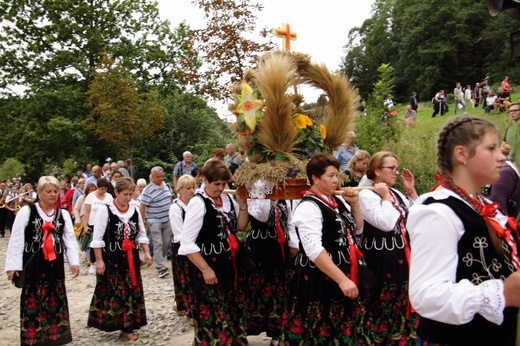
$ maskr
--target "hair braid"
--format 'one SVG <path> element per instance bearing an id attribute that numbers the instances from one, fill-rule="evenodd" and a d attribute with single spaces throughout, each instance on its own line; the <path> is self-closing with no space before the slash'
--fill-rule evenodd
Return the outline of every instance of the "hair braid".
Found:
<path id="1" fill-rule="evenodd" d="M 491 130 L 497 131 L 496 127 L 491 123 L 485 119 L 461 116 L 463 117 L 455 117 L 446 123 L 439 135 L 438 144 L 437 161 L 440 173 L 448 185 L 450 189 L 458 195 L 469 204 L 472 205 L 478 214 L 483 217 L 481 205 L 477 204 L 478 202 L 475 198 L 471 198 L 468 194 L 453 182 L 451 174 L 454 167 L 453 162 L 453 151 L 456 145 L 462 145 L 466 147 L 470 153 L 474 152 L 475 148 L 480 142 L 484 134 Z M 487 221 L 485 221 L 493 246 L 499 254 L 503 255 L 504 251 L 502 244 L 499 238 Z"/>
<path id="2" fill-rule="evenodd" d="M 456 143 L 458 137 L 456 132 L 461 132 L 459 131 L 455 131 L 457 127 L 463 127 L 464 124 L 472 122 L 474 118 L 468 117 L 454 117 L 449 121 L 445 124 L 439 135 L 438 142 L 437 162 L 441 173 L 445 178 L 453 168 L 452 157 L 452 150 L 454 146 L 462 143 Z M 466 144 L 470 143 L 463 143 Z"/>

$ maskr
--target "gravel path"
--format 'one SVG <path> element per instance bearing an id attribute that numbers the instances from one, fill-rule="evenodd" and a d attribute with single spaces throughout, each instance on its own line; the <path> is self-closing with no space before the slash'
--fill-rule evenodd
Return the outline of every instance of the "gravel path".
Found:
<path id="1" fill-rule="evenodd" d="M 69 269 L 66 270 L 66 282 L 73 341 L 70 345 L 83 345 L 88 344 L 100 346 L 120 344 L 149 345 L 159 346 L 163 345 L 188 346 L 192 344 L 193 338 L 193 330 L 186 317 L 179 317 L 172 309 L 174 293 L 171 273 L 164 278 L 158 278 L 153 265 L 149 267 L 141 267 L 143 279 L 148 324 L 137 331 L 139 339 L 134 342 L 120 339 L 117 332 L 106 333 L 87 326 L 88 311 L 95 284 L 95 275 L 89 275 L 87 266 L 82 266 L 80 275 L 75 279 L 71 279 Z M 12 285 L 4 271 L 0 284 L 0 345 L 14 345 L 19 344 L 19 318 L 20 290 Z M 248 337 L 250 346 L 268 346 L 270 341 L 264 334 Z M 5 267 L 5 257 L 9 234 L 4 238 L 0 238 L 0 267 L 3 271 Z M 84 260 L 84 253 L 80 259 Z"/>

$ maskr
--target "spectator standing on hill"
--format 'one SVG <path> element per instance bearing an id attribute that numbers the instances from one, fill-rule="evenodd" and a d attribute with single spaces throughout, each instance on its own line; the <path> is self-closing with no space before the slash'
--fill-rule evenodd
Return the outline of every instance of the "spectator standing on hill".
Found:
<path id="1" fill-rule="evenodd" d="M 481 97 L 481 87 L 479 82 L 478 81 L 475 85 L 475 87 L 473 90 L 474 108 L 479 106 Z"/>
<path id="2" fill-rule="evenodd" d="M 433 100 L 434 112 L 433 110 L 432 118 L 436 116 L 437 114 L 440 116 L 444 115 L 445 111 L 445 99 L 444 90 L 439 90 L 436 94 Z"/>
<path id="3" fill-rule="evenodd" d="M 499 87 L 498 91 L 497 98 L 495 101 L 494 110 L 495 108 L 495 115 L 498 111 L 502 111 L 509 112 L 509 108 L 511 104 L 509 94 L 504 92 L 502 87 Z"/>
<path id="4" fill-rule="evenodd" d="M 502 82 L 501 83 L 502 90 L 505 95 L 503 96 L 505 97 L 509 97 L 509 100 L 511 100 L 511 96 L 510 94 L 512 90 L 512 89 L 509 83 L 509 78 L 508 76 L 504 76 L 504 78 Z"/>
<path id="5" fill-rule="evenodd" d="M 465 89 L 464 92 L 466 106 L 470 104 L 475 108 L 475 106 L 472 100 L 473 96 L 472 89 L 471 91 L 471 86 L 468 84 Z"/>
<path id="6" fill-rule="evenodd" d="M 417 96 L 416 92 L 412 92 L 412 96 L 410 98 L 410 105 L 412 110 L 416 112 L 417 112 L 418 106 Z"/>
<path id="7" fill-rule="evenodd" d="M 500 148 L 503 154 L 514 161 L 518 164 L 520 161 L 520 155 L 514 153 L 520 153 L 520 102 L 511 104 L 509 111 L 510 119 L 514 123 L 507 128 Z"/>
<path id="8" fill-rule="evenodd" d="M 414 109 L 413 110 L 411 105 L 407 105 L 407 110 L 405 114 L 405 125 L 410 126 L 415 125 L 417 121 L 417 114 L 415 110 Z"/>
<path id="9" fill-rule="evenodd" d="M 463 109 L 464 114 L 466 114 L 466 105 L 464 102 L 464 95 L 460 82 L 456 82 L 456 86 L 454 89 L 454 99 L 455 103 L 454 108 L 454 114 L 457 115 L 457 111 L 460 104 L 460 108 L 464 108 Z"/>
<path id="10" fill-rule="evenodd" d="M 393 110 L 394 106 L 394 102 L 392 98 L 392 95 L 388 95 L 388 97 L 384 102 L 384 104 L 385 110 L 389 111 Z"/>
<path id="11" fill-rule="evenodd" d="M 490 112 L 490 110 L 495 108 L 495 102 L 497 98 L 496 94 L 495 96 L 492 90 L 489 90 L 488 96 L 485 99 L 485 104 L 486 106 L 484 108 L 485 112 L 485 116 L 488 116 Z M 495 113 L 496 115 L 496 110 Z"/>
<path id="12" fill-rule="evenodd" d="M 481 107 L 486 108 L 487 104 L 487 99 L 491 90 L 491 89 L 488 83 L 488 77 L 487 77 L 480 83 L 481 87 L 481 98 L 483 105 L 483 106 Z"/>

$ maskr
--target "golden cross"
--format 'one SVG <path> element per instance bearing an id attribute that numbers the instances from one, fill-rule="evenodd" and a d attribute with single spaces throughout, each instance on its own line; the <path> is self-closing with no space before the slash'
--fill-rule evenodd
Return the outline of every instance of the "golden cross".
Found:
<path id="1" fill-rule="evenodd" d="M 291 32 L 289 24 L 285 23 L 282 23 L 282 28 L 274 28 L 273 32 L 276 37 L 280 37 L 283 38 L 283 44 L 282 46 L 284 51 L 290 51 L 290 41 L 293 40 L 293 41 L 297 39 L 297 35 L 295 32 Z"/>

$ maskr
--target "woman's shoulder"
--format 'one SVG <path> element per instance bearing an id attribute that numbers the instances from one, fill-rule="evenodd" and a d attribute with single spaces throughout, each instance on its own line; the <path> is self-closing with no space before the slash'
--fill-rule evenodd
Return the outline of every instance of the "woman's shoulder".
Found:
<path id="1" fill-rule="evenodd" d="M 415 199 L 415 205 L 423 205 L 428 204 L 434 201 L 442 201 L 447 199 L 450 197 L 454 197 L 461 198 L 452 191 L 447 189 L 440 189 L 438 190 L 433 191 L 420 195 L 416 201 Z"/>

